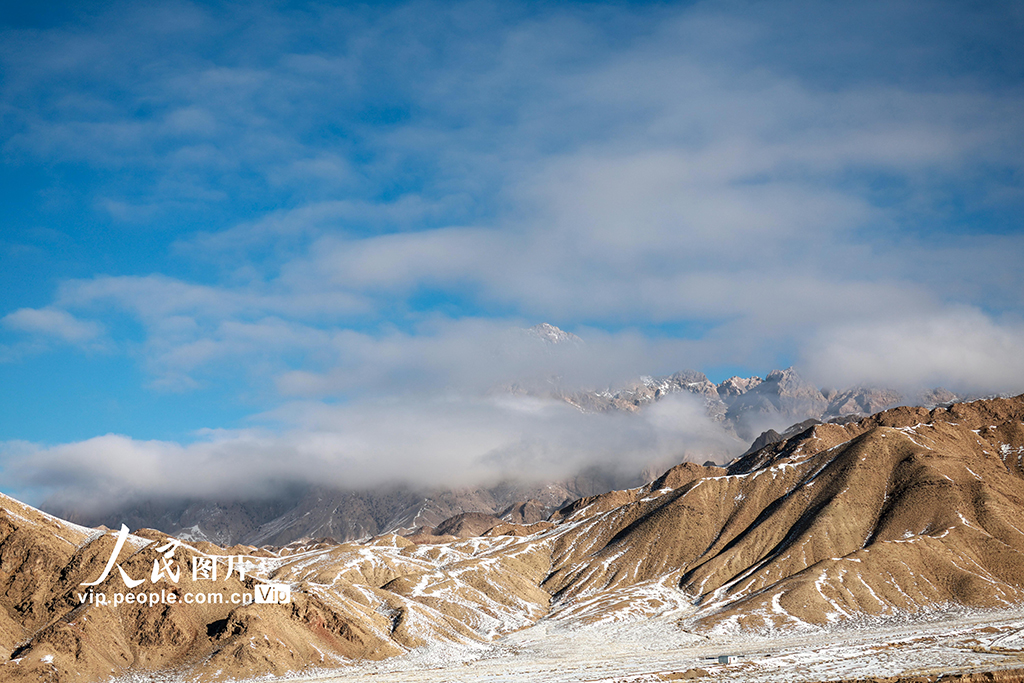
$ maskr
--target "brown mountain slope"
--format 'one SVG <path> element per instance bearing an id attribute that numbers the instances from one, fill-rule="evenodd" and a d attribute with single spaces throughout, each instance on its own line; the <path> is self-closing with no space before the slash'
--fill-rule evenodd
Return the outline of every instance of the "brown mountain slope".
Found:
<path id="1" fill-rule="evenodd" d="M 388 618 L 348 602 L 339 609 L 308 593 L 298 593 L 289 605 L 254 604 L 238 607 L 231 605 L 230 594 L 253 593 L 253 578 L 225 577 L 216 582 L 194 581 L 189 572 L 190 558 L 203 555 L 189 546 L 179 546 L 175 553 L 180 575 L 176 584 L 165 580 L 127 589 L 115 569 L 95 591 L 112 601 L 114 592 L 158 596 L 175 593 L 177 604 L 97 604 L 91 589 L 80 584 L 98 578 L 113 550 L 116 536 L 68 524 L 4 496 L 0 498 L 0 629 L 0 646 L 10 659 L 0 666 L 0 681 L 100 680 L 129 671 L 188 668 L 200 673 L 222 670 L 240 674 L 283 673 L 330 657 L 333 664 L 345 658 L 393 656 L 403 649 L 374 630 L 388 631 Z M 167 557 L 156 549 L 168 540 L 157 532 L 141 532 L 144 536 L 129 536 L 118 558 L 128 577 L 147 577 L 156 561 Z M 205 604 L 183 604 L 184 593 L 203 593 Z M 206 601 L 212 592 L 223 597 Z"/>
<path id="2" fill-rule="evenodd" d="M 644 491 L 645 497 L 606 512 L 576 531 L 580 538 L 563 541 L 572 549 L 544 584 L 562 603 L 673 575 L 681 589 L 694 598 L 705 626 L 731 619 L 745 625 L 778 625 L 803 621 L 820 624 L 857 613 L 876 614 L 953 603 L 978 607 L 1000 606 L 1024 598 L 1024 536 L 1019 519 L 1024 501 L 1021 456 L 1024 451 L 1024 400 L 1020 398 L 954 405 L 950 410 L 898 408 L 846 426 L 825 424 L 752 454 L 735 464 L 726 476 L 701 477 L 676 488 Z M 585 508 L 566 517 L 569 522 L 585 513 Z"/>
<path id="3" fill-rule="evenodd" d="M 337 666 L 354 659 L 389 657 L 420 646 L 484 643 L 542 619 L 572 624 L 639 619 L 669 613 L 688 629 L 814 629 L 855 617 L 896 614 L 961 606 L 985 608 L 1024 603 L 1024 400 L 1023 396 L 934 409 L 898 408 L 846 425 L 820 424 L 743 457 L 728 469 L 683 463 L 643 487 L 580 499 L 541 523 L 493 525 L 485 536 L 423 544 L 390 534 L 364 544 L 316 544 L 273 550 L 179 546 L 178 561 L 246 552 L 247 576 L 208 584 L 183 572 L 179 583 L 147 582 L 145 590 L 245 592 L 272 581 L 292 587 L 290 604 L 106 605 L 80 602 L 81 584 L 100 573 L 116 536 L 70 525 L 4 497 L 0 504 L 0 644 L 11 659 L 0 667 L 0 681 L 97 680 L 128 672 L 165 671 L 205 680 Z M 129 538 L 120 560 L 130 577 L 146 576 L 167 537 L 147 530 Z M 116 571 L 96 590 L 125 591 Z"/>

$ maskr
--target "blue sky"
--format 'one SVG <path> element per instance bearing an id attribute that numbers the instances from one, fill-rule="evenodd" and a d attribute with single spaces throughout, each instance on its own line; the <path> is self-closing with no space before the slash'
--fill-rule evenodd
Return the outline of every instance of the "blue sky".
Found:
<path id="1" fill-rule="evenodd" d="M 489 389 L 527 374 L 554 371 L 546 362 L 496 355 L 508 328 L 546 321 L 584 336 L 588 356 L 556 371 L 589 387 L 692 367 L 718 379 L 793 364 L 820 385 L 946 386 L 965 391 L 1024 391 L 1024 175 L 1024 11 L 1019 3 L 814 2 L 566 3 L 164 3 L 47 4 L 44 10 L 6 2 L 0 20 L 0 288 L 0 436 L 6 491 L 52 493 L 55 471 L 81 492 L 155 491 L 183 463 L 228 471 L 242 458 L 265 480 L 281 457 L 358 481 L 368 462 L 466 463 L 513 450 L 537 433 L 533 453 L 579 441 L 552 407 L 494 405 Z M 110 476 L 113 463 L 151 462 L 148 474 Z M 397 414 L 405 415 L 408 440 L 388 437 Z"/>

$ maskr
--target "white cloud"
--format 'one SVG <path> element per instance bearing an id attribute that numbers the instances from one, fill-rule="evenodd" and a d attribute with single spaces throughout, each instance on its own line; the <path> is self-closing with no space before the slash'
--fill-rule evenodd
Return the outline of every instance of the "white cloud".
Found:
<path id="1" fill-rule="evenodd" d="M 159 325 L 161 321 L 179 316 L 189 316 L 204 322 L 225 322 L 277 314 L 295 319 L 330 317 L 365 312 L 369 308 L 366 299 L 360 294 L 343 291 L 290 289 L 266 285 L 259 281 L 242 283 L 237 286 L 197 284 L 160 275 L 144 276 L 101 276 L 86 280 L 71 280 L 63 282 L 56 299 L 65 306 L 97 309 L 109 306 L 130 312 L 148 324 Z"/>
<path id="2" fill-rule="evenodd" d="M 289 428 L 279 433 L 256 429 L 237 431 L 209 430 L 203 439 L 187 445 L 164 441 L 142 441 L 114 434 L 48 447 L 21 442 L 0 444 L 0 454 L 10 485 L 51 495 L 50 501 L 84 510 L 115 506 L 128 500 L 166 496 L 231 498 L 270 495 L 293 483 L 360 488 L 401 481 L 417 487 L 474 485 L 510 479 L 530 482 L 570 477 L 595 464 L 624 481 L 632 481 L 644 467 L 664 467 L 685 459 L 726 458 L 744 449 L 745 444 L 726 437 L 704 414 L 699 400 L 684 396 L 663 402 L 640 417 L 617 414 L 584 415 L 564 403 L 534 398 L 506 396 L 475 400 L 451 396 L 425 401 L 393 400 L 342 406 L 303 402 L 284 405 L 270 417 L 285 422 Z"/>
<path id="3" fill-rule="evenodd" d="M 103 324 L 90 320 L 81 320 L 66 311 L 53 308 L 34 309 L 30 308 L 21 308 L 3 317 L 0 321 L 9 328 L 24 332 L 52 337 L 73 344 L 82 344 L 95 341 L 105 333 Z"/>
<path id="4" fill-rule="evenodd" d="M 974 308 L 956 308 L 920 314 L 886 318 L 830 327 L 821 331 L 806 347 L 803 365 L 817 381 L 834 386 L 846 386 L 858 383 L 913 389 L 941 386 L 954 391 L 1018 393 L 1024 391 L 1024 324 L 1018 319 L 998 321 Z"/>
<path id="5" fill-rule="evenodd" d="M 674 340 L 652 341 L 634 333 L 605 334 L 594 330 L 586 331 L 587 343 L 583 346 L 543 344 L 514 327 L 525 323 L 515 320 L 465 318 L 458 320 L 435 317 L 424 319 L 410 331 L 391 330 L 381 333 L 338 331 L 329 337 L 330 352 L 325 354 L 321 367 L 287 372 L 278 377 L 278 387 L 285 395 L 318 397 L 327 396 L 374 397 L 449 394 L 472 397 L 490 394 L 514 383 L 544 392 L 555 388 L 605 388 L 633 379 L 646 372 L 669 372 L 677 369 L 678 358 L 688 355 L 688 342 Z"/>

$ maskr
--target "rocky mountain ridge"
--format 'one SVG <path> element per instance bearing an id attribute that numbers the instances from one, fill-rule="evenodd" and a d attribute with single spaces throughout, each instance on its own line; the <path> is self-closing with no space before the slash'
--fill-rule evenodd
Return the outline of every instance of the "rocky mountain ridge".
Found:
<path id="1" fill-rule="evenodd" d="M 893 389 L 858 386 L 840 391 L 833 389 L 819 389 L 802 378 L 793 367 L 782 370 L 773 370 L 763 378 L 756 376 L 747 378 L 731 377 L 715 386 L 702 372 L 687 370 L 663 377 L 643 376 L 636 382 L 614 390 L 575 392 L 553 395 L 586 412 L 602 412 L 612 410 L 636 412 L 651 404 L 673 395 L 688 394 L 699 396 L 709 417 L 743 440 L 751 441 L 763 428 L 784 426 L 808 419 L 815 419 L 824 422 L 837 418 L 868 415 L 893 406 L 909 403 L 932 406 L 951 403 L 960 399 L 957 395 L 940 388 L 909 397 Z"/>

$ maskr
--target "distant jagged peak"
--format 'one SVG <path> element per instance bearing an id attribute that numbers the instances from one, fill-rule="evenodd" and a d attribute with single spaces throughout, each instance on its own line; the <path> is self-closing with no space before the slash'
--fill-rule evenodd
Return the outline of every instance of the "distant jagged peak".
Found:
<path id="1" fill-rule="evenodd" d="M 765 378 L 764 383 L 770 383 L 774 382 L 780 385 L 788 383 L 803 383 L 804 381 L 795 368 L 791 366 L 785 369 L 776 369 L 769 372 Z"/>
<path id="2" fill-rule="evenodd" d="M 565 331 L 555 326 L 545 322 L 533 326 L 524 330 L 528 334 L 550 344 L 561 344 L 568 343 L 574 345 L 581 345 L 584 343 L 582 339 L 576 335 Z"/>
<path id="3" fill-rule="evenodd" d="M 815 386 L 803 378 L 794 367 L 791 366 L 783 370 L 773 370 L 766 376 L 764 381 L 751 389 L 756 392 L 762 394 L 776 394 L 782 397 L 800 397 L 825 403 L 825 398 Z"/>
<path id="4" fill-rule="evenodd" d="M 752 376 L 748 378 L 743 378 L 739 376 L 732 376 L 717 385 L 717 392 L 724 398 L 733 397 L 741 395 L 765 381 L 760 376 Z"/>

